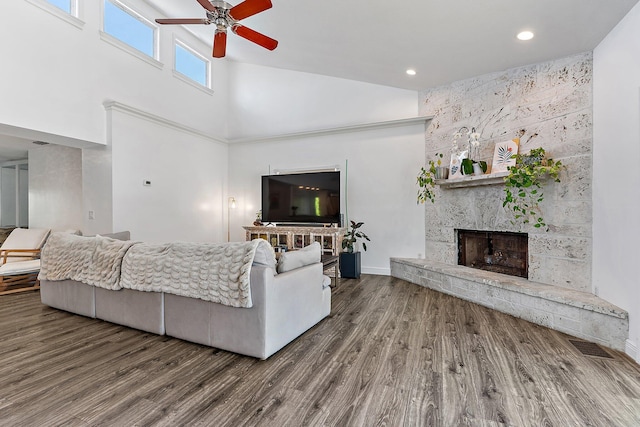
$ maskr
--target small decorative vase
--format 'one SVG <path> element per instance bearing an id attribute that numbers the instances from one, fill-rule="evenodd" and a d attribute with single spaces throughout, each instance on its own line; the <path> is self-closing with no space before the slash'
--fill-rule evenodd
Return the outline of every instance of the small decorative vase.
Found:
<path id="1" fill-rule="evenodd" d="M 480 164 L 478 163 L 473 163 L 473 169 L 474 175 L 483 175 L 484 173 Z"/>
<path id="2" fill-rule="evenodd" d="M 449 174 L 449 169 L 448 167 L 438 166 L 436 169 L 435 175 L 435 179 L 447 179 Z"/>

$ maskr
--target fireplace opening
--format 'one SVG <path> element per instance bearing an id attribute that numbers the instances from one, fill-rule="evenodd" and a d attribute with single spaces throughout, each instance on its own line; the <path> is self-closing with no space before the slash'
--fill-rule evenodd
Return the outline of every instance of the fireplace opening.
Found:
<path id="1" fill-rule="evenodd" d="M 528 278 L 528 235 L 524 233 L 466 230 L 456 230 L 458 242 L 458 264 L 473 268 L 521 277 Z"/>

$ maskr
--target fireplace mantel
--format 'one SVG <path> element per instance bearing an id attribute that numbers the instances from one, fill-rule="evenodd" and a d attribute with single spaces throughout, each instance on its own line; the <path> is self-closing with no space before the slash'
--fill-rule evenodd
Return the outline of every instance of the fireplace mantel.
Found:
<path id="1" fill-rule="evenodd" d="M 456 179 L 436 180 L 436 185 L 438 185 L 444 189 L 457 188 L 481 186 L 491 185 L 495 185 L 504 183 L 504 177 L 508 176 L 509 172 L 500 172 L 493 174 L 488 174 L 476 176 L 474 175 Z"/>

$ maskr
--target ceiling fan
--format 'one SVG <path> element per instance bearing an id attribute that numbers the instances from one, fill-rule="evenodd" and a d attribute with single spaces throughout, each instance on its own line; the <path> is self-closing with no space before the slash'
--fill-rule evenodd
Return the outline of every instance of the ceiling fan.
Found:
<path id="1" fill-rule="evenodd" d="M 226 53 L 227 28 L 230 28 L 232 32 L 269 50 L 274 50 L 278 44 L 277 40 L 271 38 L 238 23 L 238 21 L 264 11 L 272 7 L 271 0 L 246 0 L 236 6 L 232 6 L 226 2 L 221 0 L 197 0 L 200 5 L 206 9 L 206 18 L 164 19 L 156 19 L 155 21 L 159 24 L 181 25 L 186 24 L 202 24 L 206 25 L 215 24 L 216 28 L 214 37 L 213 48 L 213 57 L 218 58 L 224 57 Z"/>

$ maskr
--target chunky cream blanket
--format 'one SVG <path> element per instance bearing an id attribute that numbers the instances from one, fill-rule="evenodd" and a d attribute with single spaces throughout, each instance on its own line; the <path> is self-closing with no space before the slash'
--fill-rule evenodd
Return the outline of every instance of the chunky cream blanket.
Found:
<path id="1" fill-rule="evenodd" d="M 123 260 L 121 279 L 122 287 L 140 291 L 163 292 L 215 302 L 234 307 L 251 307 L 252 303 L 249 283 L 251 266 L 257 250 L 268 253 L 273 257 L 273 250 L 267 241 L 258 239 L 248 242 L 238 242 L 218 244 L 210 243 L 179 243 L 159 244 L 139 243 L 130 248 Z"/>
<path id="2" fill-rule="evenodd" d="M 84 237 L 62 232 L 55 232 L 50 235 L 41 252 L 41 266 L 39 276 L 39 280 L 74 280 L 91 285 L 113 290 L 121 289 L 120 283 L 121 263 L 126 252 L 136 242 L 116 240 L 100 236 L 92 237 Z"/>
<path id="3" fill-rule="evenodd" d="M 74 280 L 111 290 L 128 289 L 151 292 L 163 292 L 215 302 L 234 307 L 252 307 L 249 281 L 251 266 L 257 253 L 261 262 L 275 260 L 272 249 L 268 242 L 259 239 L 248 242 L 226 243 L 177 243 L 155 244 L 116 240 L 99 236 L 93 237 L 76 236 L 66 233 L 52 233 L 41 253 L 41 267 L 39 276 L 40 280 Z"/>

